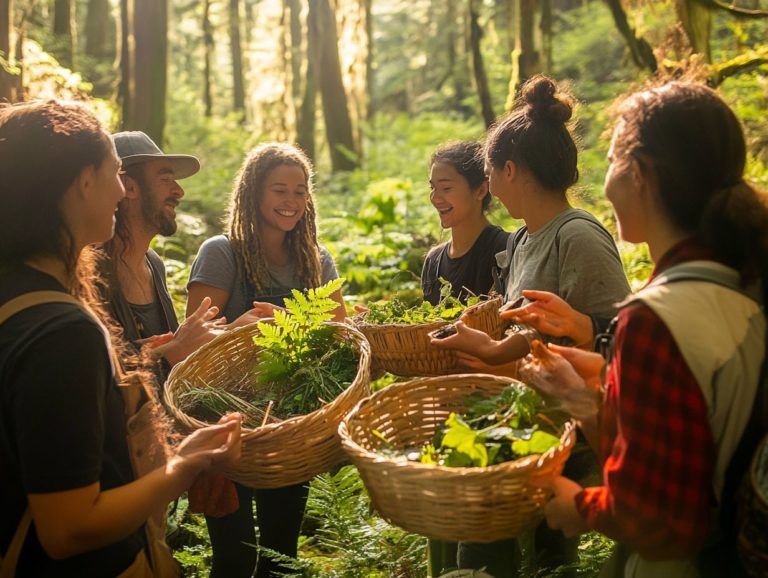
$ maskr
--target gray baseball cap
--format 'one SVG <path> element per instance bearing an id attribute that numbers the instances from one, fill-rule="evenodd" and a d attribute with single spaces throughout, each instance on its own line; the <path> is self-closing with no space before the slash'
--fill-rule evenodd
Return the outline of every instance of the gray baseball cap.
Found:
<path id="1" fill-rule="evenodd" d="M 200 169 L 200 162 L 195 156 L 179 154 L 164 154 L 152 139 L 142 131 L 125 131 L 111 135 L 118 155 L 121 159 L 123 167 L 126 167 L 156 159 L 167 159 L 171 161 L 176 179 L 182 179 L 196 174 Z"/>

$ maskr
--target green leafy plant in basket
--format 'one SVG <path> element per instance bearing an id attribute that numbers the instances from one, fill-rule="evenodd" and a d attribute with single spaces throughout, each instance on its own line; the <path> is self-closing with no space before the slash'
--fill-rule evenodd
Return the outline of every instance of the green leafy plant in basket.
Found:
<path id="1" fill-rule="evenodd" d="M 285 299 L 285 310 L 275 310 L 273 322 L 258 322 L 259 334 L 253 337 L 254 346 L 261 348 L 254 370 L 253 386 L 244 386 L 235 392 L 225 392 L 217 388 L 205 387 L 193 388 L 183 395 L 193 397 L 191 405 L 195 408 L 194 413 L 209 420 L 234 410 L 245 414 L 247 427 L 257 427 L 263 423 L 267 406 L 272 401 L 270 415 L 281 418 L 308 414 L 334 399 L 352 383 L 358 372 L 359 354 L 352 344 L 335 338 L 336 328 L 324 323 L 333 319 L 333 312 L 339 304 L 330 297 L 343 285 L 344 279 L 336 279 L 305 294 L 297 290 L 292 290 L 292 297 Z"/>
<path id="2" fill-rule="evenodd" d="M 285 299 L 285 311 L 275 311 L 273 323 L 260 322 L 258 325 L 261 335 L 254 337 L 254 343 L 262 348 L 256 374 L 258 383 L 262 386 L 259 391 L 275 402 L 274 412 L 279 416 L 302 415 L 318 409 L 322 404 L 331 401 L 349 386 L 356 376 L 358 367 L 358 354 L 352 345 L 334 339 L 335 328 L 322 323 L 333 319 L 333 311 L 339 304 L 330 297 L 343 285 L 343 279 L 336 279 L 316 289 L 310 289 L 306 295 L 296 290 L 292 291 L 292 298 Z"/>
<path id="3" fill-rule="evenodd" d="M 518 459 L 533 454 L 542 454 L 560 444 L 560 436 L 567 416 L 561 412 L 547 407 L 541 397 L 533 390 L 522 384 L 511 384 L 496 396 L 485 398 L 478 394 L 468 396 L 466 403 L 467 410 L 462 414 L 451 413 L 430 442 L 419 448 L 397 451 L 388 442 L 378 451 L 382 454 L 427 464 L 451 467 L 484 467 Z M 373 432 L 382 439 L 381 433 Z"/>
<path id="4" fill-rule="evenodd" d="M 440 299 L 437 305 L 433 305 L 427 301 L 413 307 L 409 307 L 396 296 L 387 301 L 368 304 L 368 310 L 364 317 L 366 323 L 379 325 L 388 324 L 422 324 L 441 320 L 446 321 L 456 320 L 463 313 L 466 308 L 475 304 L 481 300 L 476 296 L 470 297 L 465 304 L 451 294 L 451 284 L 440 277 L 441 286 Z"/>

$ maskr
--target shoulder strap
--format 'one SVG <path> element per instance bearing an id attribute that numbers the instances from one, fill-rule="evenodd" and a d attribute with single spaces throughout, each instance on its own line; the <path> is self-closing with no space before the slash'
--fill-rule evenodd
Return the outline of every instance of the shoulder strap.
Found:
<path id="1" fill-rule="evenodd" d="M 30 510 L 27 508 L 24 513 L 11 542 L 10 543 L 4 557 L 0 557 L 0 578 L 13 578 L 15 574 L 17 564 L 27 535 L 31 526 L 32 519 Z"/>
<path id="2" fill-rule="evenodd" d="M 506 249 L 500 252 L 495 255 L 496 265 L 492 267 L 491 271 L 493 279 L 493 286 L 495 291 L 504 297 L 506 290 L 506 285 L 514 253 L 526 234 L 527 234 L 527 226 L 523 225 L 508 237 Z"/>
<path id="3" fill-rule="evenodd" d="M 80 303 L 74 296 L 58 291 L 37 291 L 24 294 L 9 301 L 0 307 L 0 325 L 22 310 L 41 304 L 59 302 L 70 303 L 81 307 Z M 18 560 L 32 521 L 31 514 L 28 507 L 24 513 L 11 542 L 5 554 L 4 558 L 0 558 L 0 578 L 13 578 Z"/>
<path id="4" fill-rule="evenodd" d="M 66 293 L 59 291 L 37 291 L 26 293 L 7 302 L 2 306 L 0 306 L 0 325 L 14 315 L 25 309 L 42 304 L 59 302 L 64 303 L 68 303 L 82 307 L 81 301 Z"/>
<path id="5" fill-rule="evenodd" d="M 660 274 L 649 286 L 653 286 L 680 281 L 700 281 L 713 283 L 730 289 L 758 303 L 762 302 L 758 286 L 748 287 L 743 287 L 740 282 L 740 277 L 737 271 L 714 261 L 698 260 L 685 262 L 671 267 Z"/>

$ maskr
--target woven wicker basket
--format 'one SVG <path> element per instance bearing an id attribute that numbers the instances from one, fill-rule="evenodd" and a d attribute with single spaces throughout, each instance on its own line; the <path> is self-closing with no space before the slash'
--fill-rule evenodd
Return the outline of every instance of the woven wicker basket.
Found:
<path id="1" fill-rule="evenodd" d="M 446 320 L 424 324 L 366 324 L 364 315 L 356 319 L 356 326 L 363 333 L 370 343 L 374 367 L 401 376 L 432 376 L 443 375 L 462 371 L 458 364 L 458 359 L 452 350 L 442 349 L 431 345 L 429 333 L 447 324 Z M 506 324 L 500 317 L 498 311 L 502 303 L 501 297 L 497 297 L 477 304 L 467 309 L 462 319 L 467 326 L 483 331 L 495 339 L 500 339 L 503 335 Z"/>
<path id="2" fill-rule="evenodd" d="M 427 465 L 388 458 L 374 452 L 384 442 L 372 432 L 380 432 L 386 440 L 401 448 L 417 448 L 429 441 L 451 412 L 463 412 L 466 397 L 475 391 L 494 396 L 515 380 L 480 374 L 460 374 L 446 377 L 419 379 L 392 385 L 361 402 L 345 418 L 338 428 L 343 447 L 359 471 L 377 511 L 386 519 L 408 531 L 443 540 L 485 543 L 516 536 L 540 522 L 542 506 L 550 496 L 546 490 L 528 485 L 532 476 L 559 475 L 575 441 L 573 422 L 566 423 L 559 446 L 542 455 L 535 455 L 483 468 L 455 468 Z"/>
<path id="3" fill-rule="evenodd" d="M 348 324 L 328 323 L 336 328 L 336 339 L 350 341 L 360 354 L 357 374 L 352 384 L 332 402 L 309 414 L 267 424 L 255 429 L 242 429 L 242 456 L 238 467 L 224 473 L 232 480 L 254 488 L 277 488 L 305 482 L 320 473 L 327 471 L 346 458 L 340 445 L 337 430 L 341 418 L 362 399 L 370 394 L 370 348 L 364 336 Z M 259 348 L 253 343 L 253 337 L 260 333 L 255 323 L 221 334 L 173 368 L 165 385 L 164 400 L 170 413 L 184 430 L 191 431 L 209 425 L 186 414 L 176 401 L 182 393 L 193 387 L 212 386 L 231 391 L 254 381 L 253 372 L 258 363 Z"/>

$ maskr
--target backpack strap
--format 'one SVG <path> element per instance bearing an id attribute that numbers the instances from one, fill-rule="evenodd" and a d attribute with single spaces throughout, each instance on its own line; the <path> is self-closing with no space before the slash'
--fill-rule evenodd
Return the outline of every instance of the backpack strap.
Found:
<path id="1" fill-rule="evenodd" d="M 24 294 L 9 301 L 0 307 L 0 325 L 18 313 L 28 308 L 47 303 L 68 303 L 82 307 L 80 301 L 66 293 L 58 291 L 37 291 Z M 20 555 L 32 522 L 32 518 L 28 506 L 25 511 L 4 557 L 0 557 L 0 578 L 13 578 Z"/>
<path id="2" fill-rule="evenodd" d="M 527 237 L 528 229 L 527 225 L 523 225 L 514 232 L 508 239 L 505 251 L 495 254 L 496 266 L 492 268 L 492 274 L 494 282 L 494 288 L 500 295 L 504 296 L 506 291 L 506 286 L 513 259 L 514 254 L 517 248 L 524 240 Z M 613 238 L 607 230 L 590 214 L 582 211 L 577 211 L 568 215 L 559 225 L 555 233 L 555 245 L 559 248 L 559 234 L 561 229 L 568 223 L 575 220 L 584 220 L 597 225 L 600 231 L 609 237 L 613 243 Z"/>
<path id="3" fill-rule="evenodd" d="M 515 250 L 527 233 L 527 226 L 523 225 L 508 237 L 505 250 L 495 254 L 496 265 L 491 268 L 494 290 L 503 297 L 506 291 L 506 286 Z"/>
<path id="4" fill-rule="evenodd" d="M 14 578 L 16 567 L 27 535 L 31 526 L 32 519 L 30 510 L 27 506 L 21 519 L 4 557 L 0 557 L 0 578 Z"/>

